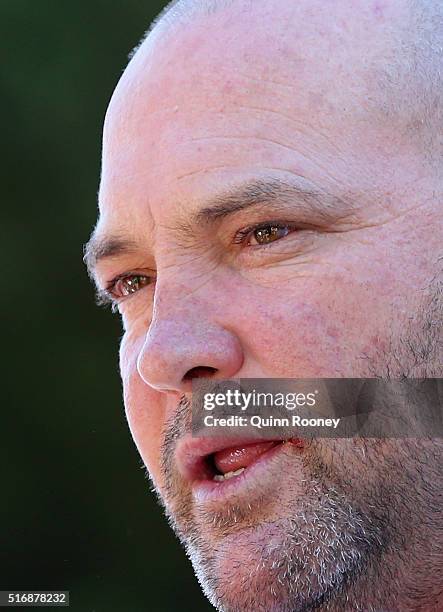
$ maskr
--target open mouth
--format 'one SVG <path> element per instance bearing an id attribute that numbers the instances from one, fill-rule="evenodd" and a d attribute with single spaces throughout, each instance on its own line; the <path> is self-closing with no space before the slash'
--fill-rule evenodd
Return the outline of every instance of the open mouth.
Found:
<path id="1" fill-rule="evenodd" d="M 250 440 L 237 441 L 231 438 L 230 440 L 189 438 L 179 446 L 177 453 L 177 462 L 179 470 L 186 480 L 197 486 L 208 484 L 221 486 L 228 481 L 232 482 L 238 479 L 244 479 L 257 465 L 262 463 L 276 453 L 282 447 L 289 445 L 301 449 L 305 446 L 302 440 L 293 438 L 285 440 Z"/>
<path id="2" fill-rule="evenodd" d="M 276 446 L 286 443 L 286 441 L 267 441 L 240 446 L 235 446 L 230 448 L 226 448 L 206 456 L 206 460 L 209 470 L 213 472 L 212 480 L 218 482 L 222 482 L 238 476 L 259 459 L 263 455 Z"/>

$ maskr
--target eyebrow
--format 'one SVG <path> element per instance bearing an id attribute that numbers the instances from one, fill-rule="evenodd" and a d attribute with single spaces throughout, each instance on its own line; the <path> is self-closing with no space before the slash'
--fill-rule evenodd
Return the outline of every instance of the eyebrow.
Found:
<path id="1" fill-rule="evenodd" d="M 346 200 L 315 188 L 308 180 L 301 177 L 292 181 L 277 179 L 257 179 L 225 191 L 221 194 L 210 199 L 209 203 L 195 215 L 194 223 L 213 223 L 231 214 L 261 205 L 281 204 L 286 208 L 291 205 L 302 213 L 313 214 L 324 221 L 328 221 L 350 215 L 351 206 Z"/>
<path id="2" fill-rule="evenodd" d="M 87 267 L 90 277 L 93 278 L 94 274 L 94 270 L 98 262 L 105 259 L 115 257 L 137 251 L 137 245 L 134 241 L 118 236 L 109 236 L 99 237 L 93 232 L 91 237 L 84 247 L 84 255 L 83 260 Z"/>
<path id="3" fill-rule="evenodd" d="M 320 222 L 327 223 L 349 216 L 354 208 L 347 198 L 338 197 L 327 192 L 316 188 L 306 179 L 302 177 L 293 180 L 269 179 L 255 179 L 227 189 L 220 194 L 210 198 L 206 205 L 193 216 L 190 221 L 181 222 L 177 232 L 186 235 L 192 235 L 194 226 L 203 224 L 208 225 L 213 224 L 235 213 L 262 205 L 269 206 L 279 204 L 285 208 L 294 207 L 300 212 L 301 216 L 305 214 L 315 218 Z M 99 237 L 93 234 L 91 238 L 84 248 L 84 259 L 91 277 L 98 262 L 104 259 L 128 254 L 139 250 L 137 243 L 124 237 L 116 235 Z"/>

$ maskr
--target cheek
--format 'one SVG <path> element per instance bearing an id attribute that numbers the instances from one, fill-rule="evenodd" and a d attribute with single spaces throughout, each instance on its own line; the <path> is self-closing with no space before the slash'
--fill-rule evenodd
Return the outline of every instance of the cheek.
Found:
<path id="1" fill-rule="evenodd" d="M 142 346 L 142 341 L 132 340 L 126 335 L 122 341 L 120 349 L 120 369 L 122 380 L 126 418 L 134 441 L 137 447 L 138 451 L 156 486 L 161 487 L 161 480 L 160 459 L 163 430 L 166 412 L 163 403 L 162 395 L 144 383 L 137 372 L 137 358 Z"/>
<path id="2" fill-rule="evenodd" d="M 322 279 L 304 279 L 283 290 L 270 292 L 266 299 L 249 299 L 237 326 L 246 350 L 268 376 L 277 377 L 338 377 L 359 375 L 364 365 L 364 358 L 372 349 L 385 343 L 390 327 L 388 323 L 390 316 L 389 298 L 373 285 L 351 282 L 338 278 Z"/>

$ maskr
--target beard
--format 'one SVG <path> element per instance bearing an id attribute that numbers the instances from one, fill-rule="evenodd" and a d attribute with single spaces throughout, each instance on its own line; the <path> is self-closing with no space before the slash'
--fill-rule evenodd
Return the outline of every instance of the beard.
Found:
<path id="1" fill-rule="evenodd" d="M 393 585 L 402 585 L 404 572 L 412 563 L 418 587 L 412 598 L 415 607 L 397 609 L 426 610 L 424 603 L 435 589 L 435 579 L 443 565 L 443 550 L 434 539 L 434 558 L 429 560 L 429 542 L 442 532 L 441 507 L 443 484 L 442 441 L 435 440 L 316 439 L 307 444 L 302 455 L 288 455 L 278 468 L 283 472 L 294 470 L 302 473 L 303 486 L 301 494 L 298 484 L 287 484 L 284 496 L 278 498 L 278 517 L 268 518 L 269 491 L 256 491 L 256 504 L 244 504 L 240 501 L 218 511 L 196 509 L 190 491 L 174 471 L 170 450 L 181 427 L 176 419 L 165 444 L 164 473 L 168 475 L 162 497 L 170 523 L 184 545 L 205 594 L 217 609 L 227 612 L 263 611 L 280 612 L 317 610 L 352 611 L 361 609 L 365 612 L 384 610 L 393 593 Z M 190 414 L 187 402 L 182 400 L 180 421 L 185 422 Z M 427 557 L 426 566 L 419 562 Z"/>
<path id="2" fill-rule="evenodd" d="M 297 474 L 297 478 L 284 480 L 284 489 L 277 485 L 272 490 L 257 483 L 253 504 L 239 499 L 220 510 L 196 506 L 188 484 L 182 480 L 174 464 L 176 442 L 191 430 L 191 410 L 188 400 L 183 396 L 176 414 L 166 427 L 162 452 L 162 470 L 165 486 L 158 494 L 173 528 L 185 547 L 204 592 L 215 607 L 224 612 L 356 611 L 375 612 L 399 610 L 437 610 L 442 584 L 440 576 L 443 568 L 443 519 L 442 515 L 443 467 L 442 439 L 312 439 L 300 454 L 288 448 L 276 467 L 282 475 Z M 363 356 L 360 376 L 395 378 L 441 376 L 442 336 L 441 285 L 436 285 L 423 311 L 411 323 L 407 333 L 391 341 L 390 351 L 383 355 Z"/>

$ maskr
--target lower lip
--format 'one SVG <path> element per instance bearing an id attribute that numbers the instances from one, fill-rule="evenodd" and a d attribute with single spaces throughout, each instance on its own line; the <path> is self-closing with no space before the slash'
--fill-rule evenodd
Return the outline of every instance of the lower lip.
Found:
<path id="1" fill-rule="evenodd" d="M 265 478 L 266 472 L 269 467 L 269 463 L 279 454 L 284 451 L 287 445 L 282 442 L 271 448 L 260 456 L 240 474 L 224 481 L 202 480 L 194 482 L 192 489 L 194 500 L 198 503 L 222 502 L 226 501 L 233 496 L 240 496 L 250 490 L 250 482 L 254 479 L 261 479 Z"/>

